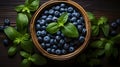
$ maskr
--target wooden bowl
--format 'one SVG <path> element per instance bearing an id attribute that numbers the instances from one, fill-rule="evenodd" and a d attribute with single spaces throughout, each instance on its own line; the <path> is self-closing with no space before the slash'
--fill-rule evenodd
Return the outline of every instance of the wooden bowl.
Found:
<path id="1" fill-rule="evenodd" d="M 69 0 L 51 0 L 41 5 L 37 11 L 36 11 L 31 20 L 30 27 L 30 31 L 32 39 L 34 43 L 34 44 L 41 53 L 45 56 L 51 59 L 56 60 L 67 60 L 75 56 L 80 53 L 84 48 L 85 50 L 85 46 L 86 47 L 88 42 L 90 38 L 90 27 L 91 29 L 90 21 L 89 20 L 86 12 L 80 5 L 73 1 Z M 43 49 L 39 42 L 38 42 L 35 30 L 35 23 L 37 19 L 43 10 L 55 4 L 57 4 L 61 2 L 66 3 L 71 5 L 72 6 L 76 7 L 78 10 L 79 11 L 80 11 L 84 18 L 86 29 L 87 30 L 84 43 L 75 50 L 74 52 L 63 55 L 57 55 L 48 53 L 47 51 Z"/>

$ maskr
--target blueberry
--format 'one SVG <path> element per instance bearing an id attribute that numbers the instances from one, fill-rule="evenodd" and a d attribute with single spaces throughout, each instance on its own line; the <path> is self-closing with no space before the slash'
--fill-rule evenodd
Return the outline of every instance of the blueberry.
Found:
<path id="1" fill-rule="evenodd" d="M 69 52 L 73 52 L 75 48 L 71 46 L 70 48 L 69 46 Z"/>
<path id="2" fill-rule="evenodd" d="M 39 23 L 41 26 L 44 25 L 45 25 L 45 20 L 41 20 Z"/>
<path id="3" fill-rule="evenodd" d="M 6 46 L 8 46 L 9 42 L 8 39 L 4 39 L 3 41 L 3 45 Z"/>
<path id="4" fill-rule="evenodd" d="M 67 8 L 64 8 L 65 12 L 67 12 Z"/>
<path id="5" fill-rule="evenodd" d="M 55 49 L 51 49 L 51 53 L 55 53 Z"/>
<path id="6" fill-rule="evenodd" d="M 41 31 L 37 31 L 36 34 L 38 36 L 40 36 L 41 35 Z"/>
<path id="7" fill-rule="evenodd" d="M 45 19 L 48 17 L 45 15 L 44 15 L 40 18 Z"/>
<path id="8" fill-rule="evenodd" d="M 45 44 L 46 47 L 50 47 L 50 44 L 48 43 Z"/>
<path id="9" fill-rule="evenodd" d="M 51 48 L 48 48 L 46 49 L 49 54 L 51 52 Z"/>
<path id="10" fill-rule="evenodd" d="M 44 42 L 49 42 L 50 41 L 50 37 L 48 36 L 46 36 L 43 38 Z"/>
<path id="11" fill-rule="evenodd" d="M 54 43 L 57 44 L 58 44 L 57 40 L 55 39 L 54 38 Z"/>
<path id="12" fill-rule="evenodd" d="M 47 34 L 45 30 L 42 30 L 41 32 L 41 36 L 45 36 Z"/>
<path id="13" fill-rule="evenodd" d="M 61 6 L 59 7 L 65 7 L 65 4 L 63 3 L 59 5 Z"/>
<path id="14" fill-rule="evenodd" d="M 47 22 L 51 22 L 52 20 L 52 19 L 48 17 L 47 19 L 46 17 L 46 20 Z"/>
<path id="15" fill-rule="evenodd" d="M 44 14 L 48 15 L 49 13 L 50 12 L 46 10 L 44 13 Z"/>
<path id="16" fill-rule="evenodd" d="M 69 47 L 69 46 L 66 42 L 63 46 L 64 49 L 68 49 Z"/>
<path id="17" fill-rule="evenodd" d="M 85 38 L 84 36 L 80 36 L 79 38 L 79 42 L 82 43 L 84 42 Z"/>
<path id="18" fill-rule="evenodd" d="M 57 17 L 54 16 L 52 19 L 52 21 L 55 21 L 53 22 L 57 21 Z"/>
<path id="19" fill-rule="evenodd" d="M 58 17 L 60 14 L 60 12 L 59 11 L 55 11 L 54 14 L 54 15 Z"/>
<path id="20" fill-rule="evenodd" d="M 64 37 L 64 35 L 65 34 L 61 33 L 61 37 Z"/>
<path id="21" fill-rule="evenodd" d="M 77 22 L 73 22 L 74 25 L 77 26 Z"/>
<path id="22" fill-rule="evenodd" d="M 86 31 L 88 31 L 84 28 L 83 27 L 82 34 L 83 35 L 85 36 L 86 35 Z"/>
<path id="23" fill-rule="evenodd" d="M 4 19 L 4 24 L 5 26 L 9 26 L 10 24 L 10 20 L 8 19 Z"/>
<path id="24" fill-rule="evenodd" d="M 4 28 L 4 26 L 0 26 L 0 32 L 3 32 Z"/>
<path id="25" fill-rule="evenodd" d="M 56 6 L 55 9 L 55 10 L 59 10 L 60 8 L 60 6 Z"/>
<path id="26" fill-rule="evenodd" d="M 53 14 L 54 12 L 53 8 L 52 10 L 51 8 L 49 11 L 49 14 Z"/>
<path id="27" fill-rule="evenodd" d="M 60 12 L 64 12 L 66 10 L 64 8 L 60 8 Z"/>
<path id="28" fill-rule="evenodd" d="M 54 44 L 54 39 L 50 39 L 50 44 Z"/>
<path id="29" fill-rule="evenodd" d="M 78 18 L 79 18 L 80 14 L 76 12 L 75 12 L 71 14 L 73 15 L 71 16 L 74 16 Z"/>
<path id="30" fill-rule="evenodd" d="M 59 49 L 58 49 L 54 52 L 57 54 L 61 54 L 61 50 Z"/>
<path id="31" fill-rule="evenodd" d="M 62 54 L 66 54 L 68 52 L 64 49 L 62 49 L 61 52 Z"/>
<path id="32" fill-rule="evenodd" d="M 62 46 L 65 42 L 65 40 L 61 39 L 59 42 L 59 44 L 62 44 Z"/>
<path id="33" fill-rule="evenodd" d="M 55 39 L 58 41 L 60 41 L 61 37 L 60 36 L 56 36 Z"/>
<path id="34" fill-rule="evenodd" d="M 78 25 L 77 27 L 80 32 L 83 30 L 83 26 L 82 25 Z"/>
<path id="35" fill-rule="evenodd" d="M 47 19 L 48 18 L 52 18 L 53 16 L 52 15 L 48 15 Z"/>
<path id="36" fill-rule="evenodd" d="M 79 18 L 77 21 L 78 26 L 79 25 L 83 24 L 82 23 L 82 22 Z"/>
<path id="37" fill-rule="evenodd" d="M 41 43 L 41 45 L 44 49 L 45 47 L 45 43 Z"/>
<path id="38" fill-rule="evenodd" d="M 70 14 L 69 12 L 68 15 L 71 19 L 72 15 L 71 12 Z"/>
<path id="39" fill-rule="evenodd" d="M 73 12 L 73 8 L 72 7 L 68 7 L 68 12 L 71 12 L 69 13 Z"/>
<path id="40" fill-rule="evenodd" d="M 73 17 L 69 20 L 72 22 L 76 22 L 77 18 L 75 17 Z"/>
<path id="41" fill-rule="evenodd" d="M 46 26 L 42 26 L 41 28 L 42 30 L 46 30 Z"/>
<path id="42" fill-rule="evenodd" d="M 112 22 L 111 25 L 112 28 L 116 29 L 117 27 L 117 23 L 116 22 Z"/>
<path id="43" fill-rule="evenodd" d="M 52 48 L 57 49 L 57 46 L 55 45 L 53 45 Z"/>
<path id="44" fill-rule="evenodd" d="M 120 24 L 120 19 L 117 19 L 116 22 L 119 26 Z"/>
<path id="45" fill-rule="evenodd" d="M 71 46 L 75 45 L 72 43 L 75 41 L 71 41 L 73 42 L 70 42 L 70 46 Z"/>
<path id="46" fill-rule="evenodd" d="M 112 36 L 118 35 L 117 34 L 117 32 L 113 30 L 110 32 L 111 37 Z"/>
<path id="47" fill-rule="evenodd" d="M 38 39 L 39 42 L 42 42 L 42 37 L 39 36 Z"/>
<path id="48" fill-rule="evenodd" d="M 82 17 L 80 17 L 81 22 L 84 22 L 84 18 Z"/>
<path id="49" fill-rule="evenodd" d="M 40 24 L 36 24 L 36 30 L 40 30 L 41 28 Z"/>
<path id="50" fill-rule="evenodd" d="M 56 34 L 59 36 L 61 35 L 61 32 L 59 31 L 58 30 Z"/>

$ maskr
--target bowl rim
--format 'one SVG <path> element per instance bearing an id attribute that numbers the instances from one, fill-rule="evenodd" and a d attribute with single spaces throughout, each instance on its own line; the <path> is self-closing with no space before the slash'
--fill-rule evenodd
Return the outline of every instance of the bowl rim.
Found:
<path id="1" fill-rule="evenodd" d="M 34 14 L 31 20 L 30 25 L 30 33 L 34 44 L 39 51 L 45 56 L 51 59 L 56 60 L 67 60 L 75 56 L 85 49 L 87 45 L 90 38 L 90 34 L 91 30 L 90 31 L 91 25 L 86 12 L 80 5 L 73 1 L 69 0 L 67 1 L 48 1 L 41 5 L 38 9 Z M 67 3 L 73 6 L 79 10 L 84 18 L 85 24 L 85 25 L 87 32 L 86 34 L 84 43 L 80 46 L 73 52 L 63 55 L 57 55 L 48 53 L 47 51 L 42 48 L 42 46 L 40 46 L 40 44 L 37 39 L 37 35 L 36 37 L 35 33 L 36 35 L 35 31 L 35 27 L 34 27 L 36 19 L 38 16 L 40 12 L 41 11 L 46 7 L 52 4 L 57 3 L 61 3 L 62 2 Z"/>

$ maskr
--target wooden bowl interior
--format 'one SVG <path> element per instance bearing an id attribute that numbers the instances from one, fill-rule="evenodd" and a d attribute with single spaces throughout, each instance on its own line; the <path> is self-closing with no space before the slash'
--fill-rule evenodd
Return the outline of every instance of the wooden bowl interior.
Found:
<path id="1" fill-rule="evenodd" d="M 40 52 L 45 56 L 52 59 L 57 60 L 66 60 L 71 58 L 78 54 L 86 47 L 90 37 L 90 23 L 88 19 L 88 17 L 85 11 L 80 5 L 73 1 L 49 1 L 40 6 L 38 10 L 37 10 L 32 18 L 30 25 L 30 31 L 32 39 L 35 45 Z M 86 29 L 87 31 L 84 43 L 75 50 L 74 52 L 63 55 L 57 55 L 48 53 L 48 52 L 41 47 L 39 42 L 38 42 L 35 30 L 35 24 L 36 20 L 40 17 L 38 16 L 42 16 L 41 15 L 45 9 L 49 9 L 48 8 L 59 3 L 61 3 L 62 2 L 67 3 L 68 4 L 76 8 L 77 8 L 84 18 L 85 22 Z"/>

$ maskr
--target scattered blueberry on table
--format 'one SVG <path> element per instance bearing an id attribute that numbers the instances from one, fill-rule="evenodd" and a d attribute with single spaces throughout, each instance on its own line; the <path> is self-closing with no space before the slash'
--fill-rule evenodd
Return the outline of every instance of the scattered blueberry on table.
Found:
<path id="1" fill-rule="evenodd" d="M 68 4 L 64 3 L 59 3 L 56 5 L 54 5 L 50 7 L 45 9 L 41 14 L 40 16 L 39 14 L 39 18 L 36 20 L 35 25 L 36 35 L 38 39 L 38 41 L 43 48 L 49 53 L 53 54 L 62 55 L 70 53 L 75 51 L 75 49 L 76 49 L 84 42 L 87 31 L 86 30 L 84 19 L 82 15 L 78 10 L 77 8 Z M 68 18 L 68 22 L 73 23 L 79 31 L 79 35 L 80 34 L 78 38 L 69 38 L 64 36 L 61 31 L 56 32 L 58 33 L 52 34 L 48 33 L 46 30 L 47 25 L 51 22 L 56 22 L 56 20 L 65 12 L 67 12 L 69 17 Z"/>

